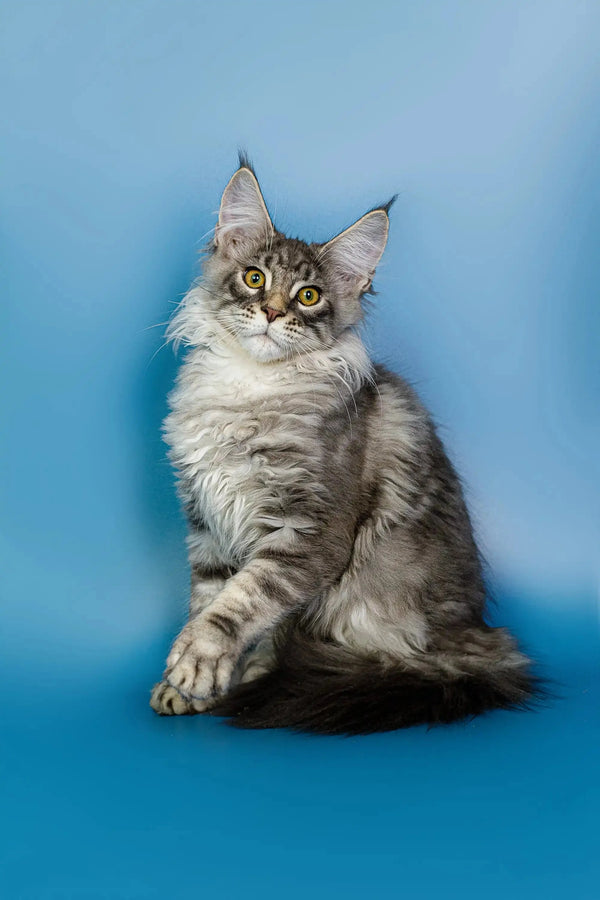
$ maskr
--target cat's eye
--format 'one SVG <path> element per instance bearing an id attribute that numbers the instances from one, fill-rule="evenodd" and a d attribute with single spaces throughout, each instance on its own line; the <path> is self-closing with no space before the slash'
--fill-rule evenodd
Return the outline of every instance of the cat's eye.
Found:
<path id="1" fill-rule="evenodd" d="M 244 278 L 245 284 L 251 288 L 259 288 L 265 285 L 265 276 L 263 272 L 256 268 L 250 268 L 245 271 Z"/>
<path id="2" fill-rule="evenodd" d="M 315 287 L 306 287 L 299 290 L 297 298 L 300 303 L 305 306 L 311 306 L 316 304 L 320 298 L 320 293 Z"/>

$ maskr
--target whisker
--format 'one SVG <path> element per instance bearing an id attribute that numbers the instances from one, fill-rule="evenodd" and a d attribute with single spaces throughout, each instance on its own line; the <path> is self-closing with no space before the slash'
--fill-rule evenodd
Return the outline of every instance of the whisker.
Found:
<path id="1" fill-rule="evenodd" d="M 145 331 L 150 330 L 154 328 L 160 327 L 164 327 L 168 326 L 169 322 L 167 320 L 166 322 L 162 322 L 145 326 L 143 330 Z"/>
<path id="2" fill-rule="evenodd" d="M 167 346 L 168 346 L 169 341 L 167 339 L 163 344 L 158 347 L 152 355 L 150 359 L 146 365 L 146 370 L 151 365 L 155 358 L 161 350 L 162 350 Z"/>

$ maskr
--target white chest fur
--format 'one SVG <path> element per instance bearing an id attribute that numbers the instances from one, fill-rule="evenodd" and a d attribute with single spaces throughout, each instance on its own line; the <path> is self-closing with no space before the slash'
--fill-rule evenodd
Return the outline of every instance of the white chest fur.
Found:
<path id="1" fill-rule="evenodd" d="M 226 358 L 209 353 L 199 353 L 185 363 L 171 399 L 172 410 L 165 423 L 166 438 L 171 447 L 171 457 L 179 473 L 181 496 L 188 510 L 205 523 L 218 547 L 222 559 L 234 564 L 244 557 L 252 545 L 263 538 L 266 531 L 310 527 L 301 517 L 290 516 L 286 495 L 292 485 L 311 482 L 320 452 L 318 434 L 324 400 L 323 391 L 335 394 L 328 382 L 317 384 L 281 367 L 271 368 L 240 357 Z"/>

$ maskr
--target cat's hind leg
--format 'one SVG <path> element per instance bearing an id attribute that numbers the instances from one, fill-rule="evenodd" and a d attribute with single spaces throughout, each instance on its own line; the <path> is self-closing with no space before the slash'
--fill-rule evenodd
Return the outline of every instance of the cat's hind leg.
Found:
<path id="1" fill-rule="evenodd" d="M 268 632 L 259 642 L 256 646 L 243 660 L 240 669 L 239 678 L 236 679 L 237 683 L 246 683 L 252 681 L 274 669 L 277 663 L 274 642 L 274 636 L 273 632 Z"/>

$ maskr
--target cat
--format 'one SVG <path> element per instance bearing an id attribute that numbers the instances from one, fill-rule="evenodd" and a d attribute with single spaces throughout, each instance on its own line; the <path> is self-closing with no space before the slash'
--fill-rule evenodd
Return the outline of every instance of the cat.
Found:
<path id="1" fill-rule="evenodd" d="M 274 228 L 251 163 L 241 154 L 239 166 L 223 192 L 215 234 L 207 249 L 202 277 L 182 301 L 168 329 L 168 338 L 189 348 L 171 397 L 165 432 L 189 526 L 188 546 L 191 575 L 190 618 L 172 645 L 163 678 L 152 690 L 151 707 L 161 715 L 210 712 L 244 728 L 286 727 L 305 732 L 351 735 L 460 720 L 496 708 L 527 708 L 539 691 L 531 663 L 506 630 L 485 624 L 486 596 L 481 561 L 459 480 L 425 408 L 407 382 L 369 359 L 358 328 L 388 236 L 390 203 L 372 209 L 324 245 L 288 238 Z"/>

